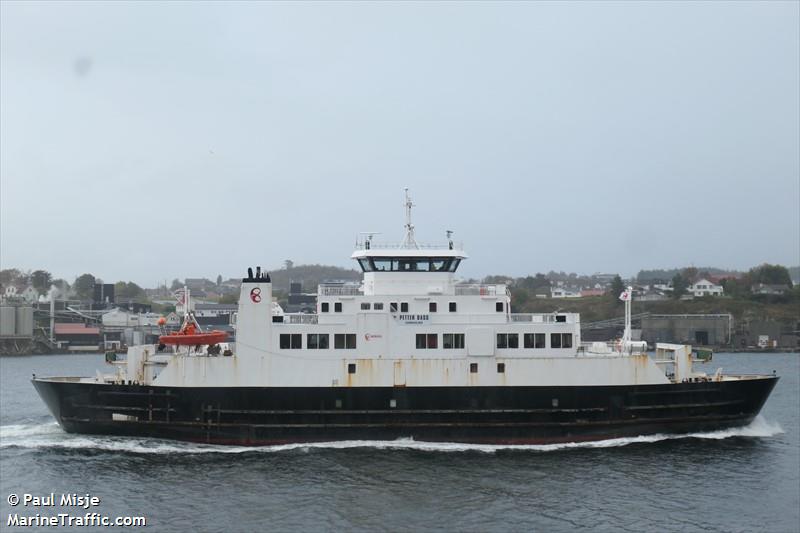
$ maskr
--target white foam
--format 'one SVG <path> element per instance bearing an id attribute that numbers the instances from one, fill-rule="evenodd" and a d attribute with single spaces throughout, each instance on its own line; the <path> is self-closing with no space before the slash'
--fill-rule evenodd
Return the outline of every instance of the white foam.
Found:
<path id="1" fill-rule="evenodd" d="M 501 445 L 427 442 L 404 439 L 389 441 L 358 440 L 315 443 L 303 443 L 258 447 L 210 445 L 132 437 L 117 437 L 69 434 L 62 431 L 55 422 L 35 425 L 12 425 L 0 426 L 0 448 L 98 450 L 114 452 L 146 454 L 203 454 L 272 453 L 296 450 L 368 448 L 383 450 L 413 450 L 433 452 L 465 452 L 472 451 L 491 453 L 503 450 L 546 452 L 568 449 L 582 448 L 586 449 L 619 447 L 635 444 L 690 438 L 719 440 L 734 437 L 772 437 L 784 432 L 778 423 L 768 421 L 759 416 L 748 426 L 711 432 L 684 434 L 659 434 L 585 442 L 565 443 L 538 445 Z"/>

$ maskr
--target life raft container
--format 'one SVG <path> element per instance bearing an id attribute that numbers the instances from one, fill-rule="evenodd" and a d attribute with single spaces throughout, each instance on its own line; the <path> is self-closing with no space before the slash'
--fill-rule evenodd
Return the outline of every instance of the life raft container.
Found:
<path id="1" fill-rule="evenodd" d="M 225 341 L 229 335 L 225 332 L 216 330 L 208 332 L 189 334 L 185 334 L 177 332 L 167 335 L 159 336 L 159 342 L 166 345 L 210 345 Z"/>

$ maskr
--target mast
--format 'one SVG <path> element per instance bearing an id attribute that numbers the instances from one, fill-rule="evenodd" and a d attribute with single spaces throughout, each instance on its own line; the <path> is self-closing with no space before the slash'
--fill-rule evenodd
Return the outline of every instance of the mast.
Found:
<path id="1" fill-rule="evenodd" d="M 625 306 L 625 326 L 622 339 L 624 347 L 629 343 L 630 343 L 632 335 L 631 326 L 631 303 L 633 291 L 631 286 L 627 287 L 625 292 L 626 296 L 624 300 Z"/>
<path id="2" fill-rule="evenodd" d="M 415 239 L 414 226 L 411 222 L 411 209 L 414 205 L 411 200 L 410 196 L 408 192 L 408 188 L 405 188 L 405 210 L 406 222 L 405 227 L 406 233 L 402 244 L 403 248 L 418 248 L 418 245 Z"/>

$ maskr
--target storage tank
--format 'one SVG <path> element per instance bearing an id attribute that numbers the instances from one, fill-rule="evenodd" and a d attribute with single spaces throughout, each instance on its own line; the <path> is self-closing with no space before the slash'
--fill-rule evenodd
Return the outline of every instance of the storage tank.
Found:
<path id="1" fill-rule="evenodd" d="M 33 307 L 16 307 L 16 317 L 15 334 L 18 336 L 32 337 L 33 333 Z"/>
<path id="2" fill-rule="evenodd" d="M 16 313 L 15 308 L 10 306 L 0 307 L 0 336 L 15 336 Z"/>

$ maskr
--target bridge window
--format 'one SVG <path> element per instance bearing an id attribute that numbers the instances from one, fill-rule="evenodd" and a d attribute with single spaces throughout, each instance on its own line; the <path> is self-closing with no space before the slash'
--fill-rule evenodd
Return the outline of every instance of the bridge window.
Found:
<path id="1" fill-rule="evenodd" d="M 329 334 L 307 334 L 307 349 L 329 349 Z"/>
<path id="2" fill-rule="evenodd" d="M 279 345 L 280 349 L 302 349 L 302 334 L 280 334 L 279 341 Z"/>
<path id="3" fill-rule="evenodd" d="M 455 302 L 449 302 L 449 312 L 456 312 L 457 310 L 457 303 Z"/>
<path id="4" fill-rule="evenodd" d="M 432 312 L 437 312 L 437 303 L 435 302 L 429 302 L 429 312 L 434 313 Z"/>
<path id="5" fill-rule="evenodd" d="M 381 302 L 375 302 L 373 305 L 373 309 L 376 310 L 383 310 L 384 306 L 385 305 Z"/>
<path id="6" fill-rule="evenodd" d="M 416 349 L 434 349 L 438 348 L 438 334 L 432 333 L 433 334 L 416 334 Z"/>
<path id="7" fill-rule="evenodd" d="M 391 302 L 390 305 L 390 312 L 393 313 L 397 313 L 398 311 L 398 303 L 396 302 Z"/>
<path id="8" fill-rule="evenodd" d="M 361 310 L 370 310 L 371 306 L 371 304 L 367 302 L 365 303 L 361 303 L 360 308 L 361 306 Z"/>
<path id="9" fill-rule="evenodd" d="M 460 259 L 451 257 L 368 257 L 358 259 L 358 263 L 364 272 L 455 272 L 460 263 Z"/>
<path id="10" fill-rule="evenodd" d="M 334 349 L 356 349 L 356 334 L 334 334 Z"/>
<path id="11" fill-rule="evenodd" d="M 409 309 L 409 304 L 406 302 L 402 302 L 400 306 L 400 311 L 403 313 L 408 313 Z"/>
<path id="12" fill-rule="evenodd" d="M 334 305 L 334 311 L 338 313 L 342 312 L 342 303 L 340 302 L 335 302 Z"/>
<path id="13" fill-rule="evenodd" d="M 321 312 L 325 313 L 329 312 L 329 303 L 327 302 L 322 302 L 321 305 Z"/>
<path id="14" fill-rule="evenodd" d="M 496 302 L 496 312 L 503 312 L 504 308 L 503 302 Z"/>
<path id="15" fill-rule="evenodd" d="M 443 349 L 463 349 L 464 347 L 465 335 L 462 333 L 444 333 L 443 336 Z"/>

